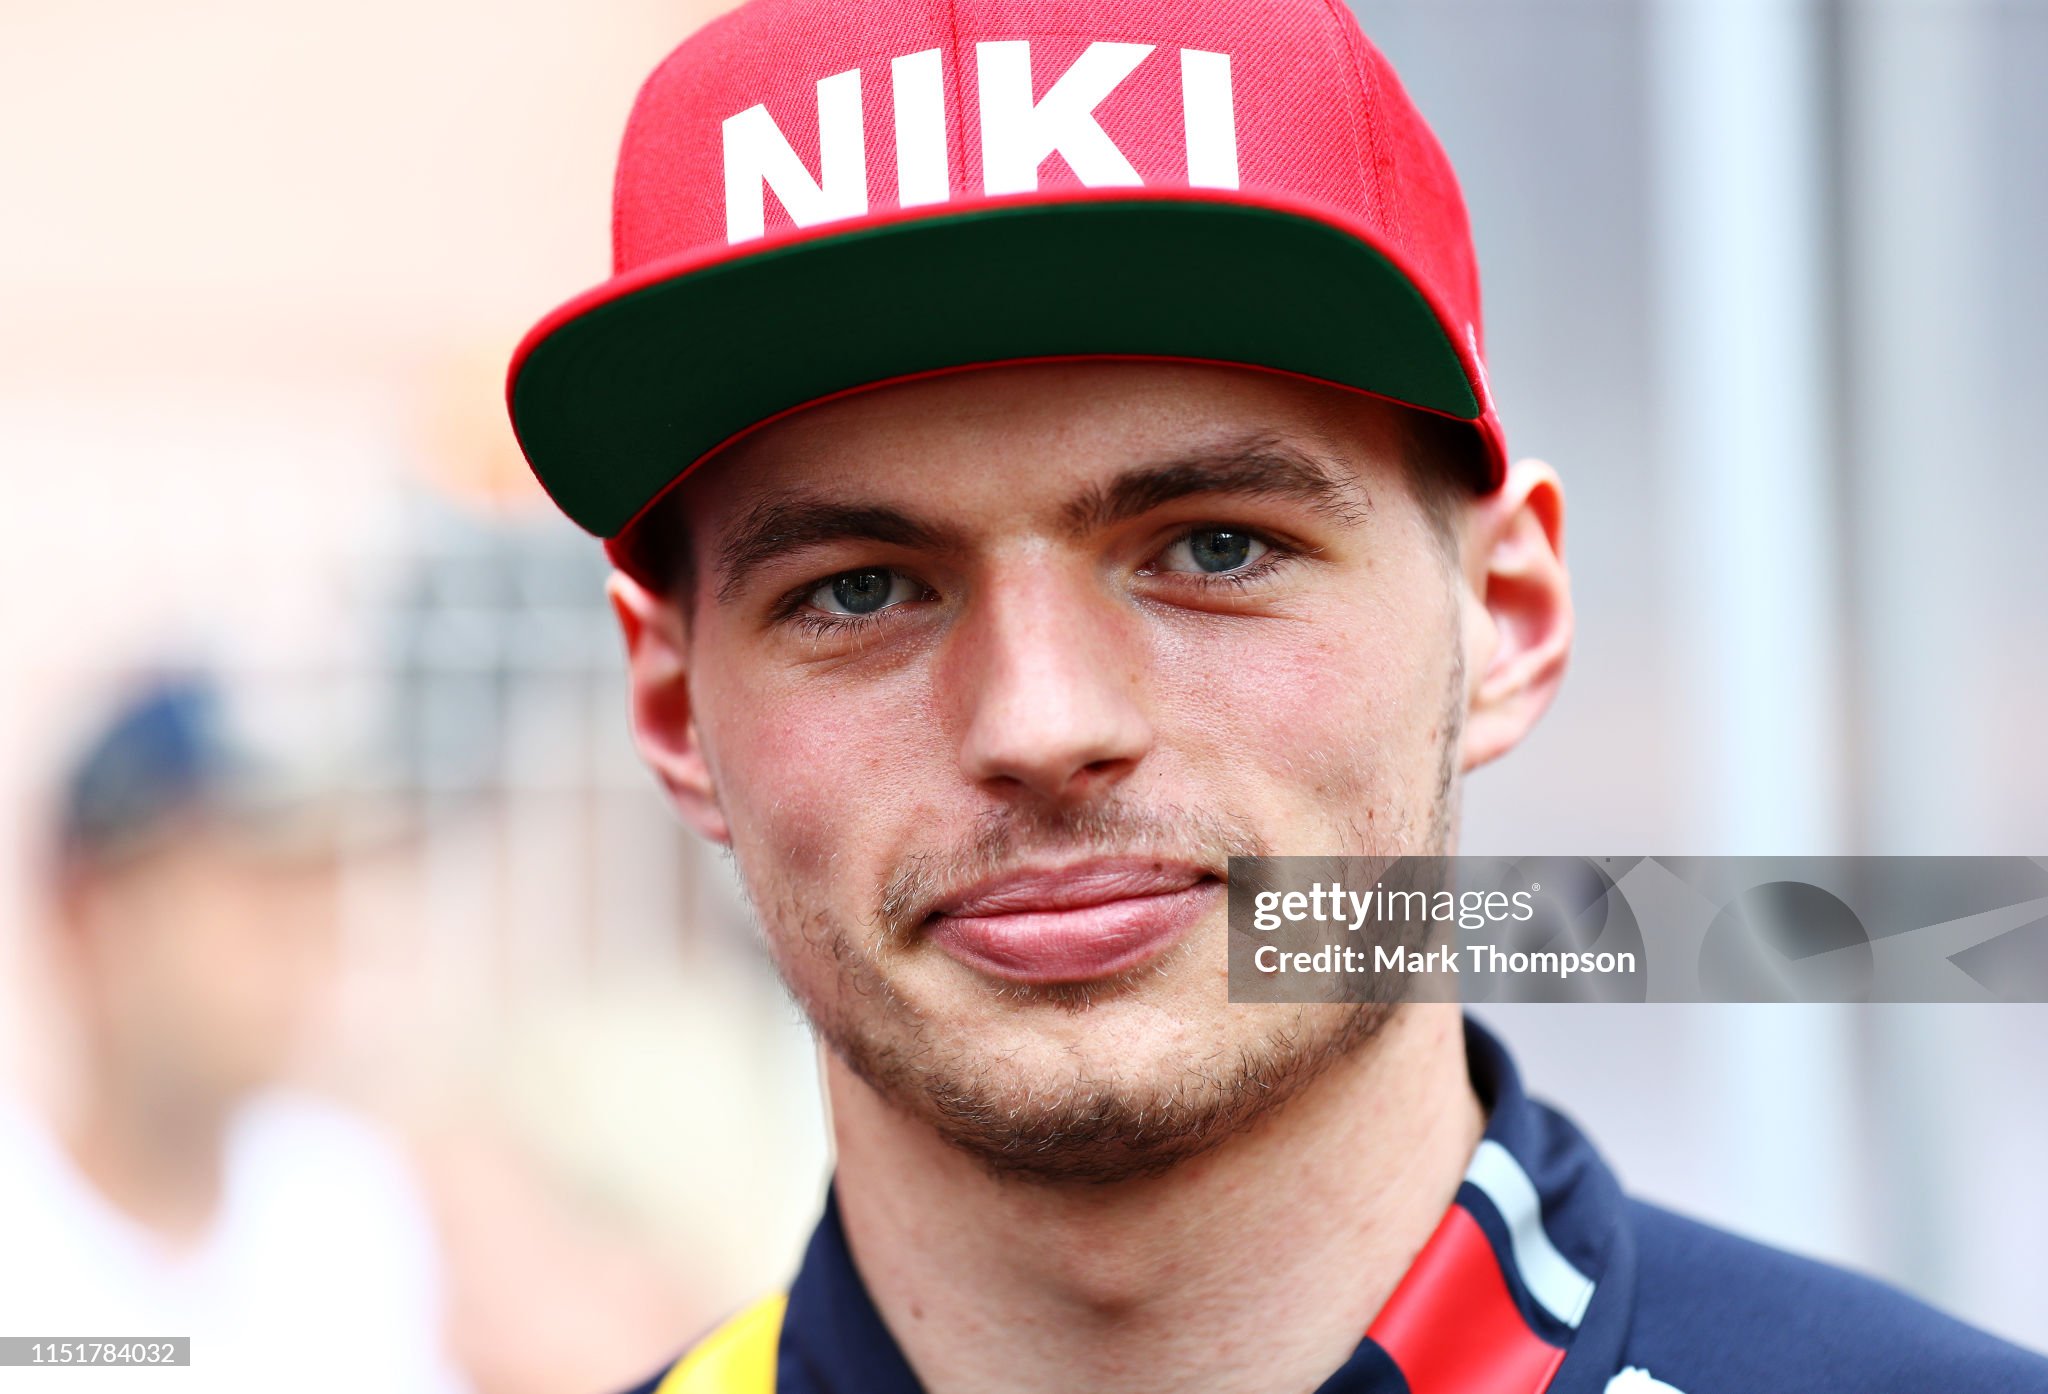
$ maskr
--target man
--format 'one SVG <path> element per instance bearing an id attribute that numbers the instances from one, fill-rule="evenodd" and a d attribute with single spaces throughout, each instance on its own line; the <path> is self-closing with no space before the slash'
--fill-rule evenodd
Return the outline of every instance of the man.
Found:
<path id="1" fill-rule="evenodd" d="M 1390 69 L 1338 6 L 1307 0 L 755 1 L 686 42 L 647 83 L 630 121 L 616 188 L 616 278 L 547 318 L 523 344 L 509 383 L 514 422 L 539 476 L 570 516 L 609 541 L 639 744 L 687 821 L 734 854 L 779 971 L 824 1041 L 837 1170 L 796 1282 L 705 1337 L 646 1389 L 701 1391 L 1488 1391 L 2048 1389 L 2048 1367 L 1870 1283 L 1748 1245 L 1629 1200 L 1571 1124 L 1525 1099 L 1501 1047 L 1445 1006 L 1235 1006 L 1226 1000 L 1223 880 L 1232 854 L 1451 851 L 1461 775 L 1512 748 L 1551 701 L 1572 641 L 1558 477 L 1540 462 L 1510 463 L 1482 367 L 1474 254 L 1454 176 Z"/>
<path id="2" fill-rule="evenodd" d="M 190 1337 L 192 1366 L 165 1388 L 235 1391 L 274 1388 L 285 1369 L 296 1389 L 449 1392 L 467 1387 L 443 1351 L 438 1250 L 418 1189 L 398 1150 L 376 1128 L 343 1109 L 283 1085 L 328 980 L 336 933 L 332 803 L 256 754 L 218 686 L 198 676 L 154 677 L 130 693 L 69 771 L 54 821 L 46 948 L 65 1064 L 63 1088 L 33 1109 L 0 1102 L 0 1334 L 21 1337 Z"/>

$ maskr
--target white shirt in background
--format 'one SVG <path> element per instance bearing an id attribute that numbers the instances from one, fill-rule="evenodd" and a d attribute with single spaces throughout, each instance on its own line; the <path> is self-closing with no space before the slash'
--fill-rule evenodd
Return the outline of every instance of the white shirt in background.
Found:
<path id="1" fill-rule="evenodd" d="M 244 1107 L 226 1145 L 223 1204 L 208 1234 L 195 1245 L 175 1250 L 102 1199 L 41 1122 L 0 1098 L 0 1335 L 74 1338 L 190 1336 L 191 1369 L 65 1370 L 0 1369 L 0 1392 L 138 1390 L 158 1394 L 222 1394 L 289 1389 L 298 1394 L 457 1394 L 466 1387 L 444 1355 L 438 1252 L 424 1203 L 397 1149 L 367 1122 L 313 1097 L 275 1090 Z"/>

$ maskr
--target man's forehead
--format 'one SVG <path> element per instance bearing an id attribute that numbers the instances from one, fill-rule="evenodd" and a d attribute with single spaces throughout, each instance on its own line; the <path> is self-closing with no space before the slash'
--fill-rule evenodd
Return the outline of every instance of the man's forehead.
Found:
<path id="1" fill-rule="evenodd" d="M 710 460 L 685 483 L 691 515 L 714 533 L 759 507 L 800 500 L 874 506 L 1058 511 L 1070 522 L 1084 522 L 1089 500 L 1130 475 L 1174 465 L 1235 464 L 1229 487 L 1252 488 L 1261 463 L 1295 474 L 1314 472 L 1366 502 L 1375 472 L 1395 467 L 1400 446 L 1399 409 L 1341 390 L 1245 370 L 1194 365 L 1107 363 L 1021 366 L 961 373 L 873 391 L 813 407 L 762 428 Z"/>

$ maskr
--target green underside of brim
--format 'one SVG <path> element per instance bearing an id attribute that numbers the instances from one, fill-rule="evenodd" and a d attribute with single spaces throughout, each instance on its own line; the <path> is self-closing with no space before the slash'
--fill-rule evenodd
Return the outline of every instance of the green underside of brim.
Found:
<path id="1" fill-rule="evenodd" d="M 589 532 L 614 537 L 682 471 L 731 437 L 781 412 L 838 392 L 918 373 L 1022 359 L 1094 355 L 1187 358 L 1276 369 L 1354 387 L 1466 420 L 1480 413 L 1457 356 L 1421 295 L 1378 251 L 1340 229 L 1297 214 L 1233 204 L 1147 200 L 1012 206 L 854 230 L 732 260 L 636 290 L 565 323 L 533 348 L 514 383 L 512 415 L 528 456 L 556 503 Z"/>

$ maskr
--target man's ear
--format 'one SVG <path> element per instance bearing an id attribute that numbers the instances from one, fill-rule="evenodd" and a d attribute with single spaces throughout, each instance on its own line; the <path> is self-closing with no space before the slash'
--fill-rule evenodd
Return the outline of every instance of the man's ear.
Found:
<path id="1" fill-rule="evenodd" d="M 702 744 L 689 689 L 685 622 L 676 604 L 653 593 L 623 572 L 614 572 L 607 589 L 626 647 L 631 721 L 639 751 L 661 781 L 684 820 L 710 842 L 729 845 L 731 832 L 716 796 L 713 778 Z"/>
<path id="2" fill-rule="evenodd" d="M 1467 714 L 1462 745 L 1462 768 L 1469 771 L 1500 756 L 1520 742 L 1552 702 L 1566 667 L 1575 629 L 1568 578 L 1563 556 L 1563 494 L 1556 471 L 1538 460 L 1515 463 L 1501 488 L 1475 503 L 1468 514 L 1464 550 L 1463 624 L 1467 680 Z"/>

